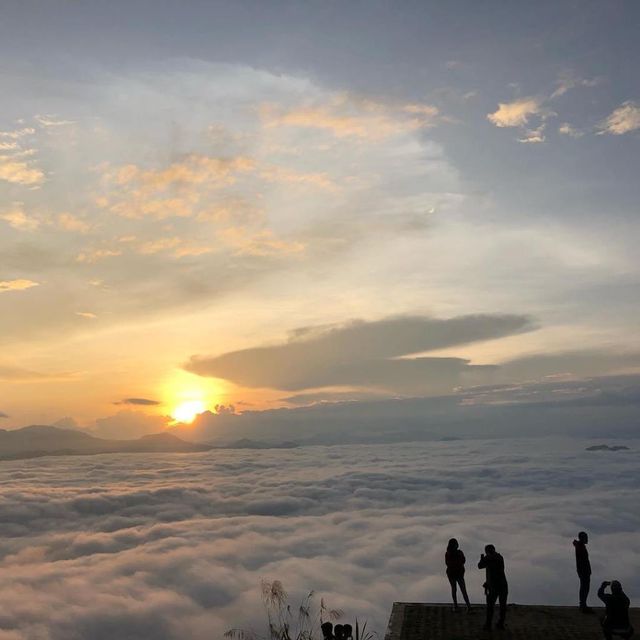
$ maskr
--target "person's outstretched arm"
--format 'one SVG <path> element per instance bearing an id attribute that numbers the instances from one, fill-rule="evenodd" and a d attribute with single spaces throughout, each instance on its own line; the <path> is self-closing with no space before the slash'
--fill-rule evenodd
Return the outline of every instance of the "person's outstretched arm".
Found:
<path id="1" fill-rule="evenodd" d="M 485 554 L 481 554 L 480 560 L 478 564 L 478 568 L 481 569 L 485 568 L 487 565 L 486 558 Z"/>
<path id="2" fill-rule="evenodd" d="M 601 585 L 598 590 L 597 594 L 598 598 L 602 600 L 606 604 L 608 594 L 604 593 L 606 588 L 610 583 L 607 581 L 603 581 Z"/>

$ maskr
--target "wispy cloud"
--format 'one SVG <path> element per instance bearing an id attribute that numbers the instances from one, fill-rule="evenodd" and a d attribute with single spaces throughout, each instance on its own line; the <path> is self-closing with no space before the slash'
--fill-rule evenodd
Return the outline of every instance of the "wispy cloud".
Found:
<path id="1" fill-rule="evenodd" d="M 298 240 L 278 237 L 273 231 L 267 229 L 256 231 L 246 228 L 235 226 L 220 230 L 216 236 L 238 255 L 271 257 L 301 254 L 305 249 L 305 244 Z"/>
<path id="2" fill-rule="evenodd" d="M 600 124 L 599 131 L 600 134 L 608 133 L 615 135 L 622 135 L 640 129 L 640 105 L 633 101 L 627 101 L 617 108 Z"/>
<path id="3" fill-rule="evenodd" d="M 61 119 L 53 115 L 36 115 L 34 118 L 40 126 L 47 128 L 51 128 L 67 126 L 75 124 L 75 121 L 69 120 Z"/>
<path id="4" fill-rule="evenodd" d="M 558 128 L 558 132 L 563 135 L 566 135 L 575 138 L 579 138 L 583 136 L 584 132 L 577 129 L 568 123 L 562 123 Z"/>
<path id="5" fill-rule="evenodd" d="M 5 131 L 0 131 L 0 180 L 11 183 L 31 187 L 39 187 L 45 180 L 45 175 L 29 158 L 35 153 L 33 149 L 26 149 L 22 147 L 22 139 L 34 135 L 37 131 L 31 127 L 24 127 L 20 129 Z"/>
<path id="6" fill-rule="evenodd" d="M 237 174 L 254 170 L 254 161 L 247 157 L 224 158 L 193 154 L 189 154 L 181 160 L 159 168 L 146 168 L 133 164 L 107 169 L 103 177 L 103 194 L 98 200 L 99 206 L 126 218 L 140 218 L 146 216 L 162 219 L 174 217 L 188 217 L 195 214 L 212 191 L 235 183 Z"/>
<path id="7" fill-rule="evenodd" d="M 28 279 L 16 279 L 10 280 L 0 281 L 0 293 L 7 292 L 18 291 L 22 291 L 39 285 L 39 283 Z"/>
<path id="8" fill-rule="evenodd" d="M 36 133 L 35 129 L 31 127 L 22 127 L 24 128 L 14 130 L 6 131 L 0 131 L 0 138 L 15 140 L 28 136 L 32 135 Z"/>
<path id="9" fill-rule="evenodd" d="M 519 127 L 527 124 L 532 116 L 544 113 L 541 99 L 533 97 L 517 99 L 508 103 L 499 103 L 498 108 L 495 112 L 488 114 L 487 118 L 498 127 Z"/>
<path id="10" fill-rule="evenodd" d="M 375 140 L 417 129 L 436 125 L 440 112 L 434 105 L 418 103 L 409 103 L 403 104 L 385 103 L 350 95 L 339 95 L 333 97 L 330 102 L 304 105 L 283 109 L 272 104 L 264 104 L 259 110 L 264 123 L 269 127 L 284 126 L 323 130 L 339 138 L 348 137 Z"/>
<path id="11" fill-rule="evenodd" d="M 8 223 L 13 228 L 23 231 L 35 231 L 40 225 L 40 221 L 37 219 L 26 214 L 22 207 L 17 206 L 3 213 L 0 213 L 0 219 Z"/>
<path id="12" fill-rule="evenodd" d="M 260 174 L 263 178 L 269 182 L 278 182 L 297 185 L 310 185 L 322 189 L 334 191 L 339 188 L 326 172 L 318 173 L 306 173 L 274 165 L 264 168 Z"/>
<path id="13" fill-rule="evenodd" d="M 144 255 L 149 255 L 164 252 L 164 251 L 176 249 L 183 241 L 177 237 L 169 237 L 165 238 L 161 238 L 141 244 L 138 248 L 139 252 Z"/>
<path id="14" fill-rule="evenodd" d="M 7 156 L 0 156 L 0 180 L 26 186 L 34 186 L 41 185 L 45 179 L 45 175 L 40 169 L 25 161 Z"/>
<path id="15" fill-rule="evenodd" d="M 190 238 L 174 237 L 165 237 L 138 244 L 135 249 L 140 255 L 152 255 L 166 253 L 176 258 L 181 258 L 191 256 L 197 256 L 212 252 L 216 249 L 214 246 L 207 245 L 202 242 L 198 243 Z"/>
<path id="16" fill-rule="evenodd" d="M 545 141 L 545 137 L 544 133 L 545 127 L 544 123 L 539 126 L 538 128 L 532 129 L 526 131 L 523 137 L 519 138 L 518 141 L 524 143 L 541 143 Z"/>
<path id="17" fill-rule="evenodd" d="M 246 157 L 226 158 L 212 157 L 194 154 L 190 154 L 180 161 L 172 163 L 168 167 L 160 169 L 144 169 L 135 165 L 127 165 L 118 169 L 113 175 L 113 180 L 117 185 L 122 186 L 133 184 L 139 188 L 162 191 L 172 187 L 178 187 L 182 185 L 196 185 L 204 183 L 228 183 L 234 180 L 234 173 L 250 170 L 254 165 L 252 160 Z"/>
<path id="18" fill-rule="evenodd" d="M 87 263 L 92 264 L 105 259 L 119 256 L 123 253 L 120 249 L 101 248 L 99 249 L 89 249 L 78 254 L 75 260 L 80 263 Z"/>
<path id="19" fill-rule="evenodd" d="M 63 212 L 57 216 L 57 223 L 64 230 L 83 234 L 88 233 L 91 227 L 89 223 L 68 212 Z"/>
<path id="20" fill-rule="evenodd" d="M 568 71 L 561 74 L 560 75 L 557 82 L 556 88 L 550 96 L 550 100 L 562 96 L 572 89 L 581 87 L 586 88 L 591 88 L 596 86 L 601 83 L 601 78 L 583 78 L 578 76 L 572 72 Z"/>
<path id="21" fill-rule="evenodd" d="M 523 133 L 517 140 L 522 143 L 540 143 L 545 141 L 544 130 L 548 120 L 558 114 L 549 106 L 553 101 L 569 92 L 570 90 L 581 87 L 596 87 L 600 82 L 600 78 L 582 78 L 571 72 L 566 72 L 560 75 L 556 83 L 556 88 L 550 93 L 542 93 L 536 96 L 522 97 L 509 102 L 499 103 L 496 111 L 488 114 L 487 118 L 495 125 L 502 128 L 506 127 L 521 128 Z M 578 137 L 570 125 L 565 123 L 559 127 L 559 133 Z M 535 126 L 527 129 L 533 119 Z"/>

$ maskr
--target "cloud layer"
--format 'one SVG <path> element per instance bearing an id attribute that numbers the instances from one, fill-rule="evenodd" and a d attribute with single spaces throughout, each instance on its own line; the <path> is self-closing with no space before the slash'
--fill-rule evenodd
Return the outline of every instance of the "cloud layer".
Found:
<path id="1" fill-rule="evenodd" d="M 330 391 L 323 394 L 302 394 L 302 399 L 314 403 L 308 406 L 260 411 L 246 411 L 239 415 L 221 415 L 205 412 L 190 426 L 180 427 L 184 438 L 227 444 L 245 438 L 274 442 L 289 441 L 316 444 L 397 442 L 432 440 L 444 438 L 516 438 L 540 436 L 613 437 L 635 437 L 640 419 L 640 378 L 637 374 L 586 378 L 576 378 L 570 375 L 551 375 L 535 383 L 506 382 L 512 376 L 497 369 L 494 383 L 465 388 L 447 396 L 382 399 L 370 396 L 353 401 L 339 393 L 334 397 Z"/>
<path id="2" fill-rule="evenodd" d="M 352 617 L 366 618 L 381 633 L 393 601 L 448 601 L 443 556 L 448 537 L 458 536 L 468 557 L 468 585 L 473 602 L 482 602 L 482 574 L 473 565 L 484 544 L 492 541 L 506 558 L 512 602 L 573 604 L 578 596 L 571 540 L 581 528 L 590 532 L 594 579 L 619 578 L 633 599 L 640 592 L 638 531 L 640 517 L 636 509 L 638 480 L 638 440 L 629 452 L 585 452 L 586 440 L 544 440 L 479 441 L 373 446 L 314 447 L 285 451 L 220 451 L 190 456 L 103 456 L 4 463 L 0 471 L 0 552 L 3 562 L 1 639 L 81 640 L 126 637 L 130 640 L 207 640 L 232 626 L 263 628 L 257 583 L 261 577 L 281 579 L 295 599 L 311 588 Z"/>

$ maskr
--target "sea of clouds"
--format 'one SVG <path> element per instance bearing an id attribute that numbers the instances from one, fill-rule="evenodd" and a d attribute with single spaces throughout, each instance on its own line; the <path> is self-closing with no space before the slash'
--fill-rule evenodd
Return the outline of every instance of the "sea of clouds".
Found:
<path id="1" fill-rule="evenodd" d="M 590 532 L 594 590 L 602 579 L 620 578 L 635 605 L 640 597 L 640 463 L 640 441 L 626 441 L 630 451 L 586 452 L 587 440 L 539 438 L 321 447 L 263 451 L 222 450 L 186 455 L 105 455 L 86 457 L 57 457 L 0 463 L 0 640 L 200 640 L 218 638 L 231 626 L 264 630 L 259 587 L 260 578 L 282 580 L 294 603 L 312 588 L 332 607 L 344 609 L 350 622 L 357 616 L 382 633 L 393 601 L 447 601 L 450 596 L 442 564 L 447 539 L 456 536 L 467 556 L 467 580 L 472 601 L 481 602 L 483 573 L 475 567 L 484 543 L 493 542 L 506 559 L 511 601 L 522 603 L 574 604 L 578 595 L 571 541 L 580 528 Z"/>

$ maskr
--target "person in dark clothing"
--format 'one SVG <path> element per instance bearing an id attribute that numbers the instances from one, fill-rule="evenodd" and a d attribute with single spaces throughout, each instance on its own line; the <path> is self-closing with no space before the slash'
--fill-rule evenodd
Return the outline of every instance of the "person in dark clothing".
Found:
<path id="1" fill-rule="evenodd" d="M 464 576 L 465 572 L 465 558 L 464 553 L 460 550 L 458 541 L 454 538 L 449 540 L 445 555 L 446 573 L 448 579 L 451 587 L 451 592 L 454 605 L 454 610 L 458 611 L 457 592 L 457 586 L 459 586 L 468 611 L 472 610 L 467 592 Z"/>
<path id="2" fill-rule="evenodd" d="M 333 624 L 330 622 L 325 622 L 321 625 L 321 629 L 323 636 L 323 640 L 335 640 L 333 633 Z"/>
<path id="3" fill-rule="evenodd" d="M 343 625 L 343 636 L 344 640 L 353 640 L 353 630 L 352 625 L 347 623 Z"/>
<path id="4" fill-rule="evenodd" d="M 506 611 L 508 592 L 508 585 L 505 573 L 503 556 L 496 552 L 494 545 L 488 544 L 485 548 L 485 553 L 481 555 L 477 568 L 486 570 L 485 592 L 487 605 L 486 612 L 486 621 L 484 627 L 485 630 L 491 630 L 494 607 L 497 600 L 499 601 L 499 618 L 496 628 L 504 630 L 505 624 Z"/>
<path id="5" fill-rule="evenodd" d="M 344 636 L 343 625 L 341 624 L 336 624 L 334 627 L 333 631 L 335 640 L 344 640 Z"/>
<path id="6" fill-rule="evenodd" d="M 579 594 L 579 604 L 580 610 L 584 613 L 592 613 L 593 611 L 587 604 L 587 600 L 590 588 L 591 567 L 589 559 L 589 554 L 586 546 L 588 543 L 588 536 L 586 532 L 582 531 L 578 533 L 578 539 L 573 541 L 576 559 L 576 568 L 580 583 Z"/>
<path id="7" fill-rule="evenodd" d="M 609 582 L 603 581 L 597 593 L 599 599 L 602 600 L 606 607 L 606 614 L 602 623 L 605 639 L 610 640 L 615 636 L 627 639 L 632 637 L 634 632 L 629 619 L 629 611 L 630 601 L 622 589 L 620 582 L 616 581 Z M 611 594 L 605 593 L 606 587 L 610 585 L 611 589 Z"/>

